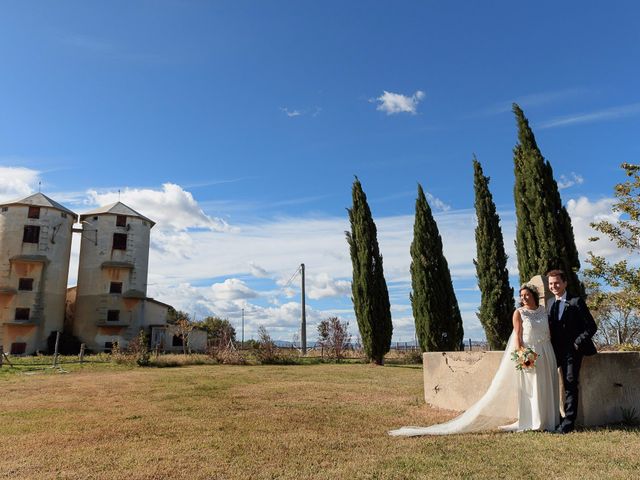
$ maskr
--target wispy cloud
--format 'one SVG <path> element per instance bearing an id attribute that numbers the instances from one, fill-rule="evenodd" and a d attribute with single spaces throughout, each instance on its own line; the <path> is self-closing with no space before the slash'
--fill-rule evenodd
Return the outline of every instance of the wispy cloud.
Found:
<path id="1" fill-rule="evenodd" d="M 579 185 L 584 183 L 584 179 L 581 175 L 574 173 L 576 172 L 572 172 L 568 175 L 561 174 L 557 183 L 558 187 L 560 190 L 569 188 L 575 185 Z"/>
<path id="2" fill-rule="evenodd" d="M 536 125 L 536 128 L 543 129 L 569 126 L 579 124 L 614 120 L 627 117 L 635 116 L 640 114 L 640 102 L 626 105 L 618 106 L 592 112 L 582 113 L 558 117 Z"/>
<path id="3" fill-rule="evenodd" d="M 296 109 L 290 110 L 289 108 L 285 107 L 280 107 L 280 110 L 285 113 L 286 116 L 291 117 L 297 117 L 302 115 L 302 112 Z"/>
<path id="4" fill-rule="evenodd" d="M 369 101 L 372 103 L 378 103 L 376 108 L 378 111 L 382 111 L 389 115 L 404 113 L 416 114 L 418 104 L 424 99 L 425 95 L 424 91 L 418 90 L 412 96 L 407 96 L 402 94 L 385 91 L 384 90 L 382 95 Z"/>
<path id="5" fill-rule="evenodd" d="M 322 111 L 321 107 L 316 106 L 315 108 L 311 109 L 303 110 L 297 109 L 293 109 L 286 107 L 279 107 L 279 110 L 284 113 L 288 117 L 293 118 L 301 116 L 310 116 L 314 118 L 318 116 Z"/>
<path id="6" fill-rule="evenodd" d="M 473 116 L 483 116 L 500 114 L 511 111 L 514 102 L 524 108 L 539 106 L 552 103 L 556 103 L 585 95 L 590 91 L 585 88 L 578 87 L 561 90 L 545 92 L 540 92 L 523 95 L 510 100 L 506 100 L 498 102 Z"/>

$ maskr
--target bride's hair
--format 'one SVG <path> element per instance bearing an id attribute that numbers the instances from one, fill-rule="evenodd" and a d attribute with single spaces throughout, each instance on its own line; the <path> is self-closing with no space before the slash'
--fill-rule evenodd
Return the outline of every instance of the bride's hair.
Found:
<path id="1" fill-rule="evenodd" d="M 519 294 L 522 290 L 526 290 L 530 292 L 534 299 L 537 308 L 539 305 L 539 295 L 538 291 L 536 287 L 530 284 L 525 284 L 520 287 L 519 292 Z M 520 307 L 524 306 L 524 302 L 520 301 Z"/>

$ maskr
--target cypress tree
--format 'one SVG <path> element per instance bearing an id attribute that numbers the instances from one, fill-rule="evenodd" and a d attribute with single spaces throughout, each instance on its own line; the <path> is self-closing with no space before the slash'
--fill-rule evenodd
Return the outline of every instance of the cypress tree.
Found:
<path id="1" fill-rule="evenodd" d="M 379 252 L 376 227 L 360 182 L 356 176 L 352 190 L 352 208 L 348 209 L 351 231 L 345 232 L 350 251 L 353 269 L 352 294 L 352 300 L 359 329 L 365 353 L 370 361 L 382 366 L 384 359 L 384 355 L 390 350 L 392 333 L 392 324 L 388 291 L 383 271 L 382 257 Z"/>
<path id="2" fill-rule="evenodd" d="M 443 351 L 460 350 L 463 338 L 463 325 L 447 262 L 443 254 L 442 241 L 436 224 L 421 185 L 419 183 L 414 226 L 414 237 L 410 248 L 411 262 L 412 291 L 410 295 L 417 336 L 422 351 Z"/>
<path id="3" fill-rule="evenodd" d="M 506 267 L 507 259 L 504 248 L 504 244 L 500 221 L 489 187 L 489 177 L 484 176 L 481 165 L 474 156 L 473 160 L 474 174 L 475 208 L 478 223 L 475 232 L 477 252 L 477 258 L 474 262 L 477 274 L 479 288 L 481 292 L 481 302 L 480 309 L 477 315 L 484 329 L 490 348 L 494 350 L 501 350 L 505 348 L 512 329 L 512 313 L 515 308 L 513 290 L 509 284 L 508 271 Z"/>
<path id="4" fill-rule="evenodd" d="M 513 108 L 518 128 L 518 142 L 514 149 L 514 163 L 515 179 L 514 194 L 517 220 L 516 233 L 516 247 L 521 284 L 536 275 L 543 274 L 552 269 L 561 268 L 567 275 L 570 292 L 581 296 L 584 292 L 583 287 L 577 276 L 580 265 L 570 218 L 566 209 L 562 204 L 560 196 L 550 163 L 544 159 L 538 147 L 533 133 L 521 108 L 514 103 Z"/>

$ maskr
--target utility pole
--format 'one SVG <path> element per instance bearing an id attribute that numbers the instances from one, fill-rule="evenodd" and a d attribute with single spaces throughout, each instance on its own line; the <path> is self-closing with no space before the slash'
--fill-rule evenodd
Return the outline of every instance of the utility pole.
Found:
<path id="1" fill-rule="evenodd" d="M 240 348 L 244 348 L 244 308 L 242 308 L 242 341 L 241 343 L 242 347 Z"/>
<path id="2" fill-rule="evenodd" d="M 302 352 L 305 356 L 307 351 L 306 332 L 306 317 L 305 294 L 305 265 L 303 262 L 301 265 L 301 317 L 302 315 L 301 324 L 301 336 Z"/>

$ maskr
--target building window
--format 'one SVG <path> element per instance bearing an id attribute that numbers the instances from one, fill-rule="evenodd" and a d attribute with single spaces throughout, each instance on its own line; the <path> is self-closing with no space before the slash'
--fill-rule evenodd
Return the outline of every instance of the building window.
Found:
<path id="1" fill-rule="evenodd" d="M 183 339 L 181 336 L 177 335 L 173 335 L 172 342 L 172 346 L 175 347 L 182 347 L 183 345 Z"/>
<path id="2" fill-rule="evenodd" d="M 122 293 L 122 282 L 111 282 L 110 284 L 110 288 L 109 293 L 115 294 L 119 294 Z"/>
<path id="3" fill-rule="evenodd" d="M 116 226 L 123 227 L 125 227 L 127 218 L 125 215 L 117 215 L 116 218 Z"/>
<path id="4" fill-rule="evenodd" d="M 39 226 L 28 225 L 24 227 L 23 243 L 39 243 L 40 228 Z"/>
<path id="5" fill-rule="evenodd" d="M 25 354 L 26 350 L 26 343 L 24 342 L 15 342 L 11 344 L 11 349 L 10 353 L 13 355 L 18 355 Z"/>
<path id="6" fill-rule="evenodd" d="M 20 278 L 19 281 L 18 290 L 23 291 L 32 291 L 33 289 L 33 278 Z"/>
<path id="7" fill-rule="evenodd" d="M 127 246 L 127 234 L 119 233 L 114 233 L 113 236 L 113 249 L 126 250 Z"/>
<path id="8" fill-rule="evenodd" d="M 15 320 L 18 321 L 28 321 L 30 316 L 30 309 L 28 308 L 16 308 L 15 313 Z"/>
<path id="9" fill-rule="evenodd" d="M 2 207 L 2 212 L 6 212 L 8 211 L 8 207 Z"/>
<path id="10" fill-rule="evenodd" d="M 112 322 L 118 322 L 119 320 L 120 311 L 118 310 L 108 310 L 107 313 L 107 321 Z"/>
<path id="11" fill-rule="evenodd" d="M 40 207 L 29 206 L 31 207 L 28 208 L 28 218 L 36 219 L 40 218 Z"/>
<path id="12" fill-rule="evenodd" d="M 93 219 L 93 221 L 97 221 L 98 220 L 98 216 L 94 216 Z"/>
<path id="13" fill-rule="evenodd" d="M 104 345 L 104 353 L 111 353 L 113 349 L 113 342 L 105 342 Z"/>
<path id="14" fill-rule="evenodd" d="M 63 212 L 61 212 L 61 217 L 63 218 L 67 218 L 67 213 Z"/>

